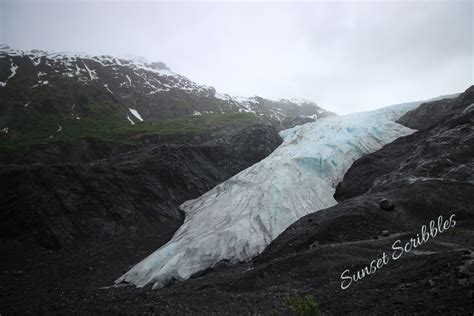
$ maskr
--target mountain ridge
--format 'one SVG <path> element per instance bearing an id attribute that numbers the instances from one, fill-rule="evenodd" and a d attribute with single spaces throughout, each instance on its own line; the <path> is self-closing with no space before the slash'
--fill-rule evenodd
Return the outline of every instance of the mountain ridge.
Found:
<path id="1" fill-rule="evenodd" d="M 95 56 L 81 53 L 53 53 L 37 50 L 23 51 L 11 49 L 3 44 L 0 48 L 0 135 L 8 133 L 13 143 L 30 138 L 36 141 L 39 139 L 56 138 L 67 129 L 81 128 L 91 130 L 91 134 L 101 126 L 110 125 L 109 129 L 118 128 L 127 129 L 140 123 L 210 115 L 245 115 L 252 116 L 254 121 L 273 125 L 279 130 L 334 114 L 319 107 L 316 103 L 311 101 L 301 102 L 286 100 L 270 100 L 258 96 L 248 97 L 237 97 L 222 93 L 217 93 L 213 87 L 196 83 L 184 76 L 174 73 L 162 62 L 146 62 L 140 59 L 125 59 L 108 55 Z M 36 135 L 31 135 L 34 129 Z"/>

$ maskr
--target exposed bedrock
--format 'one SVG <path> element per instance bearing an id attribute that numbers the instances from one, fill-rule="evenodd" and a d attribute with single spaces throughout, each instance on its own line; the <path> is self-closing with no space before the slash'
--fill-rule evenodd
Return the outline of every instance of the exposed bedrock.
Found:
<path id="1" fill-rule="evenodd" d="M 186 200 L 197 197 L 219 183 L 264 158 L 278 146 L 281 140 L 273 127 L 264 125 L 255 125 L 229 134 L 221 139 L 199 145 L 181 145 L 167 144 L 151 146 L 134 151 L 117 154 L 105 159 L 93 160 L 77 157 L 72 162 L 50 163 L 38 163 L 30 165 L 0 165 L 0 220 L 2 240 L 30 240 L 48 248 L 56 248 L 86 240 L 100 243 L 101 239 L 119 234 L 154 234 L 157 246 L 169 239 L 184 219 L 177 206 Z M 83 157 L 101 157 L 103 150 L 90 145 L 83 147 L 91 152 L 83 153 Z M 49 161 L 50 156 L 43 153 L 35 156 Z"/>

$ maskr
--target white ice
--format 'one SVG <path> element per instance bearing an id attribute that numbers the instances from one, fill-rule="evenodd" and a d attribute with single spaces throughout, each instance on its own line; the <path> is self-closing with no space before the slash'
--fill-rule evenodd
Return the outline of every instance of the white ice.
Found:
<path id="1" fill-rule="evenodd" d="M 138 120 L 143 121 L 143 119 L 137 110 L 130 108 L 129 109 L 129 110 Z"/>
<path id="2" fill-rule="evenodd" d="M 128 282 L 140 287 L 150 284 L 155 288 L 163 287 L 174 279 L 183 280 L 201 270 L 211 267 L 218 262 L 225 259 L 234 262 L 245 261 L 261 253 L 265 247 L 290 225 L 305 215 L 336 204 L 333 194 L 337 185 L 353 162 L 363 155 L 375 151 L 399 137 L 410 134 L 414 131 L 394 122 L 399 116 L 421 103 L 411 103 L 389 107 L 374 111 L 326 118 L 281 132 L 283 143 L 267 158 L 243 171 L 196 199 L 185 202 L 180 207 L 186 214 L 185 221 L 169 242 L 147 257 L 118 279 L 115 283 Z"/>

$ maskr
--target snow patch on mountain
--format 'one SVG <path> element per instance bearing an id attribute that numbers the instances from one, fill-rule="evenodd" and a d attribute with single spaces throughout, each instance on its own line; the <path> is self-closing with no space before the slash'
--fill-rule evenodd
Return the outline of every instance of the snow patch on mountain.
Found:
<path id="1" fill-rule="evenodd" d="M 98 78 L 98 77 L 95 70 L 90 70 L 88 66 L 87 66 L 85 62 L 83 62 L 84 65 L 89 75 L 91 81 L 92 80 L 97 80 Z"/>
<path id="2" fill-rule="evenodd" d="M 316 105 L 316 103 L 310 100 L 301 98 L 292 98 L 287 101 L 289 101 L 299 106 L 301 106 L 305 104 L 312 104 Z"/>
<path id="3" fill-rule="evenodd" d="M 135 122 L 131 119 L 129 115 L 126 116 L 126 117 L 131 124 L 131 125 L 135 125 Z"/>
<path id="4" fill-rule="evenodd" d="M 16 50 L 4 45 L 0 45 L 0 62 L 4 68 L 11 63 L 27 63 L 20 70 L 22 77 L 33 75 L 37 80 L 22 81 L 31 82 L 32 88 L 40 90 L 50 85 L 52 89 L 58 88 L 65 79 L 71 83 L 75 80 L 83 86 L 99 86 L 103 93 L 108 94 L 111 102 L 123 103 L 125 109 L 131 107 L 141 112 L 144 119 L 151 119 L 158 118 L 163 114 L 177 116 L 181 111 L 158 109 L 163 103 L 170 102 L 178 106 L 184 106 L 183 102 L 190 102 L 195 104 L 194 109 L 186 107 L 183 114 L 192 115 L 194 110 L 203 113 L 252 113 L 279 129 L 287 128 L 296 124 L 301 124 L 313 119 L 314 113 L 319 118 L 333 114 L 318 107 L 316 103 L 306 100 L 300 105 L 298 100 L 291 101 L 285 99 L 273 100 L 256 96 L 245 97 L 219 93 L 212 87 L 194 82 L 186 77 L 172 72 L 163 62 L 150 62 L 143 58 L 134 56 L 124 57 L 115 57 L 107 55 L 94 56 L 83 53 L 53 53 L 37 50 L 30 50 L 26 51 Z M 189 95 L 189 99 L 173 96 L 177 94 L 182 95 L 183 92 Z M 131 119 L 137 122 L 134 117 L 130 115 Z M 5 86 L 6 82 L 0 85 Z"/>
<path id="5" fill-rule="evenodd" d="M 143 260 L 118 279 L 115 283 L 131 283 L 139 287 L 152 284 L 154 288 L 160 288 L 175 280 L 184 280 L 197 272 L 210 267 L 223 260 L 234 262 L 245 261 L 261 253 L 265 247 L 290 225 L 305 215 L 337 204 L 333 197 L 336 186 L 354 161 L 364 155 L 375 151 L 399 137 L 407 135 L 415 131 L 394 122 L 402 114 L 420 104 L 411 103 L 384 108 L 379 110 L 336 117 L 330 117 L 280 132 L 284 142 L 267 158 L 245 170 L 196 199 L 185 202 L 179 207 L 187 214 L 184 223 L 169 242 Z"/>
<path id="6" fill-rule="evenodd" d="M 130 75 L 126 75 L 126 77 L 129 83 L 129 86 L 132 87 L 132 82 L 129 76 Z"/>
<path id="7" fill-rule="evenodd" d="M 134 56 L 124 57 L 115 57 L 107 55 L 94 56 L 83 53 L 51 53 L 39 50 L 16 50 L 4 45 L 0 45 L 0 61 L 3 67 L 12 62 L 12 72 L 11 77 L 15 75 L 17 67 L 14 63 L 19 63 L 20 58 L 25 58 L 22 62 L 30 63 L 20 75 L 35 76 L 38 81 L 32 81 L 32 88 L 40 89 L 47 85 L 56 86 L 65 79 L 70 80 L 75 80 L 82 85 L 100 86 L 104 93 L 111 94 L 111 102 L 123 102 L 126 108 L 132 107 L 142 112 L 144 119 L 155 118 L 162 113 L 154 109 L 145 111 L 150 106 L 157 107 L 171 99 L 176 104 L 180 104 L 179 99 L 171 95 L 185 93 L 190 95 L 188 102 L 197 103 L 195 109 L 186 113 L 192 115 L 194 110 L 203 113 L 234 113 L 243 112 L 252 113 L 260 117 L 267 123 L 271 123 L 280 129 L 304 122 L 309 120 L 293 120 L 298 117 L 307 119 L 314 114 L 319 118 L 333 114 L 318 107 L 316 103 L 306 100 L 273 100 L 256 96 L 245 97 L 219 93 L 212 87 L 194 82 L 186 77 L 172 72 L 163 62 L 150 62 L 143 58 Z M 0 86 L 5 86 L 7 82 L 1 82 Z"/>
<path id="8" fill-rule="evenodd" d="M 110 90 L 110 88 L 108 86 L 108 84 L 104 84 L 104 86 L 109 93 L 113 95 L 115 94 Z"/>
<path id="9" fill-rule="evenodd" d="M 130 108 L 129 109 L 129 110 L 138 120 L 143 121 L 143 119 L 137 110 Z"/>
<path id="10" fill-rule="evenodd" d="M 9 59 L 11 60 L 10 74 L 8 78 L 7 78 L 5 82 L 0 82 L 0 87 L 5 87 L 8 81 L 16 75 L 16 72 L 18 68 L 18 66 L 14 63 L 13 59 Z"/>

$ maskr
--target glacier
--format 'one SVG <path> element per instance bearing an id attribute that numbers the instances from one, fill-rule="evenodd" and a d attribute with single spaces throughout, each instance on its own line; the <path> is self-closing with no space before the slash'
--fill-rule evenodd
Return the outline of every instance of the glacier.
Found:
<path id="1" fill-rule="evenodd" d="M 176 280 L 188 279 L 192 274 L 213 266 L 220 261 L 241 262 L 252 258 L 259 254 L 285 229 L 304 215 L 332 206 L 337 203 L 333 197 L 335 188 L 354 161 L 364 155 L 375 151 L 398 138 L 412 133 L 415 131 L 394 122 L 405 113 L 423 102 L 412 102 L 404 104 L 387 107 L 373 111 L 325 118 L 280 132 L 284 142 L 265 159 L 244 170 L 196 199 L 187 201 L 179 207 L 185 212 L 185 221 L 170 241 L 144 259 L 115 281 L 115 284 L 128 283 L 141 287 L 151 284 L 154 289 L 160 288 Z"/>

